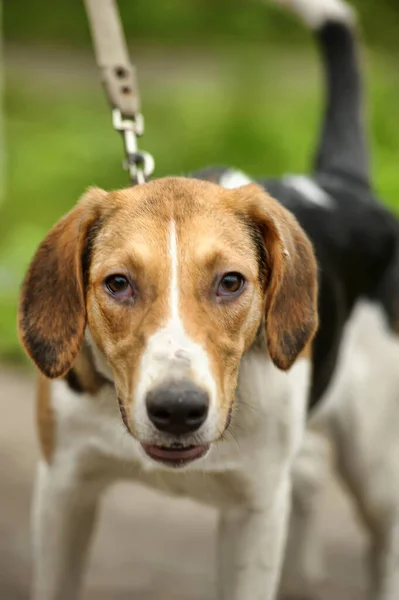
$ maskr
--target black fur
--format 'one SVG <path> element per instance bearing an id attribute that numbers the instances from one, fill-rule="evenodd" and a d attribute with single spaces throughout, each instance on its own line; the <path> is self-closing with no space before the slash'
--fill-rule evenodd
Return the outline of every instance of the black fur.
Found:
<path id="1" fill-rule="evenodd" d="M 69 372 L 65 375 L 64 379 L 70 389 L 75 392 L 79 394 L 84 394 L 85 390 L 78 376 L 73 368 L 68 371 Z"/>
<path id="2" fill-rule="evenodd" d="M 360 71 L 357 60 L 354 34 L 351 28 L 340 23 L 327 23 L 315 34 L 325 66 L 327 85 L 327 105 L 313 167 L 313 180 L 332 200 L 331 208 L 311 202 L 286 179 L 262 179 L 257 182 L 294 214 L 313 243 L 319 267 L 319 316 L 320 324 L 313 348 L 313 379 L 310 398 L 310 407 L 317 403 L 330 382 L 335 369 L 344 328 L 356 303 L 363 298 L 381 304 L 387 319 L 387 326 L 397 327 L 399 323 L 399 225 L 397 220 L 376 198 L 371 187 L 366 140 L 362 117 Z M 199 172 L 195 176 L 212 180 L 223 175 L 229 169 L 220 167 Z"/>
<path id="3" fill-rule="evenodd" d="M 259 264 L 259 280 L 262 285 L 265 286 L 267 282 L 268 276 L 268 265 L 267 256 L 263 236 L 259 228 L 253 223 L 248 221 L 245 215 L 241 214 L 236 214 L 240 218 L 247 229 L 250 235 L 254 245 L 256 251 L 258 264 Z"/>
<path id="4" fill-rule="evenodd" d="M 334 371 L 343 329 L 356 302 L 362 298 L 377 301 L 384 307 L 388 322 L 393 325 L 397 317 L 399 296 L 399 229 L 397 220 L 381 205 L 373 201 L 365 201 L 364 194 L 348 183 L 338 180 L 331 183 L 320 178 L 319 184 L 333 199 L 335 206 L 330 210 L 305 201 L 302 195 L 281 181 L 273 180 L 261 181 L 267 190 L 285 206 L 293 212 L 312 241 L 319 266 L 319 312 L 320 326 L 314 344 L 314 377 L 311 395 L 311 405 L 315 404 L 325 390 Z"/>

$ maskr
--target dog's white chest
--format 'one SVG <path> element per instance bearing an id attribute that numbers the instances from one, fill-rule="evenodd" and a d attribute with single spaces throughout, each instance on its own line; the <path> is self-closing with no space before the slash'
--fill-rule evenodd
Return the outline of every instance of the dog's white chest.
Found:
<path id="1" fill-rule="evenodd" d="M 266 485 L 274 479 L 276 466 L 294 452 L 299 444 L 303 427 L 310 368 L 307 360 L 300 359 L 288 373 L 279 372 L 261 352 L 251 351 L 242 361 L 237 392 L 237 399 L 231 425 L 221 441 L 215 443 L 206 457 L 193 463 L 183 471 L 163 468 L 146 456 L 140 445 L 126 430 L 121 419 L 115 394 L 111 387 L 104 387 L 96 396 L 78 395 L 68 389 L 64 382 L 55 382 L 53 393 L 53 402 L 57 424 L 57 452 L 73 468 L 90 476 L 94 473 L 105 481 L 117 478 L 137 480 L 168 493 L 189 496 L 212 505 L 241 504 L 253 493 L 253 485 Z"/>

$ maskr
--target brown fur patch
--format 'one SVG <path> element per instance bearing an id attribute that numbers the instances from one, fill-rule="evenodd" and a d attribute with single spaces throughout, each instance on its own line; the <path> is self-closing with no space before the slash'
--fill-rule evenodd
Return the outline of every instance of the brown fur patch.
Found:
<path id="1" fill-rule="evenodd" d="M 293 215 L 256 185 L 250 184 L 241 189 L 241 194 L 247 194 L 248 215 L 257 223 L 262 232 L 271 272 L 266 295 L 266 329 L 268 346 L 271 357 L 277 366 L 283 370 L 289 369 L 303 349 L 312 339 L 318 327 L 317 292 L 317 264 L 311 243 Z"/>
<path id="2" fill-rule="evenodd" d="M 310 360 L 311 361 L 312 360 L 313 352 L 313 347 L 312 343 L 308 343 L 302 351 L 298 356 L 298 358 L 306 358 Z"/>
<path id="3" fill-rule="evenodd" d="M 21 290 L 18 319 L 19 334 L 26 351 L 39 368 L 47 377 L 54 378 L 61 376 L 68 371 L 80 350 L 86 324 L 86 315 L 83 264 L 83 251 L 91 228 L 99 217 L 98 207 L 107 194 L 101 190 L 94 189 L 88 192 L 75 209 L 58 222 L 40 245 L 32 261 Z"/>
<path id="4" fill-rule="evenodd" d="M 38 372 L 37 378 L 36 401 L 36 420 L 37 424 L 39 441 L 42 454 L 46 461 L 50 462 L 52 457 L 55 441 L 55 424 L 53 410 L 51 404 L 51 383 L 45 376 Z"/>

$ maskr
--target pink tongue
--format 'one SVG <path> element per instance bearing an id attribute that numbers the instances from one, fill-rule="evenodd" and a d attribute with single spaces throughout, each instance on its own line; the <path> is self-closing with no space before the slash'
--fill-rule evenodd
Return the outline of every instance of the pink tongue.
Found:
<path id="1" fill-rule="evenodd" d="M 168 449 L 153 445 L 149 445 L 143 444 L 143 447 L 147 454 L 149 454 L 152 458 L 157 459 L 168 461 L 184 460 L 188 460 L 197 458 L 203 455 L 207 450 L 208 446 L 204 445 L 178 449 Z"/>

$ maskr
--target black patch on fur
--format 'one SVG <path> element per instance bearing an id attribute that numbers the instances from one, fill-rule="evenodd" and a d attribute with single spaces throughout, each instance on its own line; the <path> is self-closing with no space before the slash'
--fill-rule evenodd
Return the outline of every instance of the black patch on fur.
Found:
<path id="1" fill-rule="evenodd" d="M 267 254 L 265 246 L 265 242 L 264 237 L 259 227 L 255 224 L 247 221 L 246 225 L 250 234 L 256 250 L 259 267 L 259 279 L 262 285 L 264 285 L 267 283 L 268 275 L 268 267 Z"/>
<path id="2" fill-rule="evenodd" d="M 79 378 L 76 373 L 74 369 L 73 368 L 68 371 L 68 372 L 64 378 L 69 388 L 73 391 L 79 394 L 83 394 L 85 391 L 81 383 Z"/>
<path id="3" fill-rule="evenodd" d="M 279 341 L 281 347 L 281 351 L 285 358 L 284 363 L 292 364 L 295 360 L 298 355 L 298 348 L 304 348 L 309 337 L 309 333 L 307 329 L 302 328 L 300 329 L 296 329 L 294 333 L 290 334 L 286 332 L 282 334 Z M 280 368 L 284 368 L 284 364 L 282 364 L 280 367 Z"/>
<path id="4" fill-rule="evenodd" d="M 229 169 L 224 166 L 216 166 L 214 167 L 208 167 L 200 170 L 190 175 L 190 177 L 219 184 L 221 178 Z"/>
<path id="5" fill-rule="evenodd" d="M 58 338 L 44 339 L 39 332 L 34 330 L 28 326 L 24 318 L 22 325 L 24 332 L 26 342 L 37 363 L 50 366 L 48 372 L 46 375 L 51 376 L 52 365 L 57 364 L 57 358 L 64 348 L 64 341 Z M 72 331 L 71 336 L 75 335 Z"/>
<path id="6" fill-rule="evenodd" d="M 397 220 L 375 197 L 371 190 L 366 190 L 357 185 L 350 185 L 347 179 L 330 176 L 315 176 L 316 183 L 332 198 L 333 206 L 330 210 L 309 202 L 295 189 L 278 179 L 262 181 L 268 192 L 294 214 L 313 243 L 319 268 L 319 327 L 313 346 L 313 378 L 310 405 L 316 404 L 326 390 L 335 371 L 344 328 L 356 303 L 362 299 L 371 300 L 380 304 L 390 323 L 395 319 L 394 302 L 399 312 L 399 225 Z"/>
<path id="7" fill-rule="evenodd" d="M 268 271 L 267 250 L 266 252 L 264 237 L 258 225 L 252 221 L 251 221 L 249 217 L 243 213 L 237 211 L 236 215 L 244 225 L 249 234 L 255 250 L 259 267 L 259 280 L 263 287 L 266 285 L 268 277 Z"/>
<path id="8" fill-rule="evenodd" d="M 93 224 L 90 228 L 87 235 L 82 254 L 82 259 L 81 259 L 83 282 L 85 293 L 89 283 L 90 270 L 95 241 L 97 236 L 99 232 L 103 226 L 105 221 L 104 217 L 99 217 Z"/>
<path id="9" fill-rule="evenodd" d="M 320 174 L 334 174 L 346 181 L 349 185 L 356 184 L 362 185 L 363 190 L 370 187 L 370 175 L 368 149 L 363 119 L 361 73 L 356 45 L 356 39 L 352 28 L 342 23 L 329 21 L 315 33 L 326 75 L 327 97 L 327 104 L 314 165 L 315 171 Z"/>

